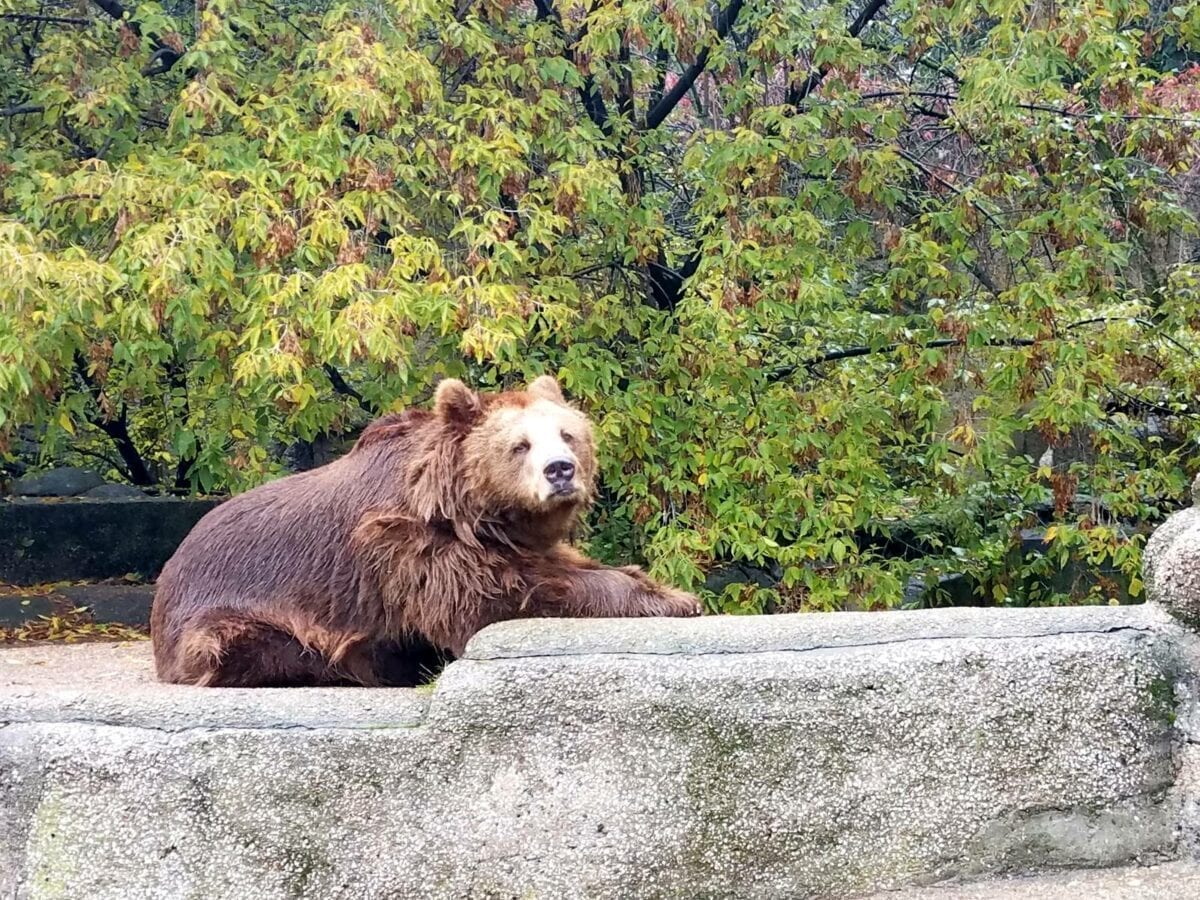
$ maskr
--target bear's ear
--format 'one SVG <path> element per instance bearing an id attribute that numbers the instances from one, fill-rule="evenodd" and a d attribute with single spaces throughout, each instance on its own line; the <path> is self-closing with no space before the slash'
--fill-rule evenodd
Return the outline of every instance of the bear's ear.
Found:
<path id="1" fill-rule="evenodd" d="M 434 412 L 441 420 L 465 423 L 470 423 L 477 417 L 482 407 L 480 398 L 461 381 L 453 378 L 446 378 L 438 383 L 435 393 Z"/>
<path id="2" fill-rule="evenodd" d="M 543 399 L 565 405 L 565 398 L 557 381 L 552 375 L 544 375 L 537 378 L 528 385 L 527 393 L 539 399 Z"/>

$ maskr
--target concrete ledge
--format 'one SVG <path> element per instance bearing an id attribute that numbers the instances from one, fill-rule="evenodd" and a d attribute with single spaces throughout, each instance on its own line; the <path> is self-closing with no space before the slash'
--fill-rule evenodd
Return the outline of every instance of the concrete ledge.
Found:
<path id="1" fill-rule="evenodd" d="M 18 585 L 87 579 L 119 578 L 131 572 L 148 577 L 155 576 L 199 519 L 218 504 L 218 500 L 165 498 L 130 500 L 101 500 L 78 498 L 56 498 L 52 500 L 22 499 L 0 501 L 0 581 Z"/>
<path id="2" fill-rule="evenodd" d="M 902 643 L 960 639 L 1022 639 L 1074 634 L 1102 634 L 1125 630 L 1156 632 L 1169 622 L 1165 617 L 1142 606 L 1011 609 L 956 608 L 938 611 L 893 611 L 886 614 L 866 613 L 712 617 L 680 620 L 669 628 L 649 627 L 644 619 L 514 621 L 497 624 L 476 635 L 467 648 L 466 658 L 478 660 L 600 654 L 687 655 L 798 652 L 879 647 Z"/>
<path id="3" fill-rule="evenodd" d="M 1022 876 L 988 880 L 972 883 L 949 883 L 931 887 L 885 893 L 873 896 L 870 900 L 1193 900 L 1200 895 L 1200 865 L 1191 861 L 1178 861 L 1147 867 L 1125 867 L 1113 869 L 1080 871 L 1041 876 Z"/>
<path id="4" fill-rule="evenodd" d="M 0 896 L 107 898 L 166 897 L 835 897 L 984 875 L 1165 861 L 1179 856 L 1190 707 L 1191 638 L 1167 615 L 1153 606 L 1019 611 L 971 610 L 679 620 L 511 622 L 483 631 L 430 692 L 399 690 L 201 690 L 154 683 L 144 644 L 0 651 Z"/>
<path id="5" fill-rule="evenodd" d="M 0 628 L 18 627 L 52 615 L 64 615 L 80 610 L 92 623 L 111 623 L 148 628 L 155 587 L 150 584 L 84 584 L 59 587 L 48 593 L 24 593 L 19 589 L 8 589 L 0 593 Z"/>
<path id="6" fill-rule="evenodd" d="M 46 645 L 0 651 L 0 724 L 33 723 L 89 726 L 103 725 L 147 729 L 166 733 L 223 729 L 251 729 L 258 730 L 407 728 L 423 724 L 431 693 L 423 690 L 356 690 L 335 688 L 232 690 L 211 690 L 160 684 L 154 675 L 149 642 L 116 644 Z"/>

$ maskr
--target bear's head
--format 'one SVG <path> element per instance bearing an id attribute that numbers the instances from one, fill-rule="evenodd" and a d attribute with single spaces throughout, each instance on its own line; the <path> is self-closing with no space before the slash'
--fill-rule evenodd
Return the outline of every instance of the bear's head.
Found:
<path id="1" fill-rule="evenodd" d="M 596 457 L 592 428 L 586 416 L 567 403 L 554 377 L 541 375 L 523 391 L 483 394 L 473 391 L 456 379 L 441 380 L 435 393 L 434 412 L 444 425 L 460 433 L 462 487 L 483 515 L 564 522 L 592 501 L 596 475 Z"/>

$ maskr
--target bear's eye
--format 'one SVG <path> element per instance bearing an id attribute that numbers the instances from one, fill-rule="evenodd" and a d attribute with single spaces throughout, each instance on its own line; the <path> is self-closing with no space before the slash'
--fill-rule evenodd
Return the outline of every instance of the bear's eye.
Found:
<path id="1" fill-rule="evenodd" d="M 530 449 L 530 445 L 527 440 L 523 440 L 513 446 L 512 451 L 515 456 L 526 452 Z"/>
<path id="2" fill-rule="evenodd" d="M 575 436 L 565 430 L 560 432 L 561 437 L 564 442 L 569 445 L 573 445 L 575 441 Z"/>

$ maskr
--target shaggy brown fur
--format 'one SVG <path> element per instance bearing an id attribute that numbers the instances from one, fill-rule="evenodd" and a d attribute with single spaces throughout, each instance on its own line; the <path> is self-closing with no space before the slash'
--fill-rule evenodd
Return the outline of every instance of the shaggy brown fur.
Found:
<path id="1" fill-rule="evenodd" d="M 565 404 L 554 380 L 543 376 L 526 391 L 479 395 L 453 379 L 440 383 L 433 412 L 413 410 L 384 417 L 369 426 L 350 453 L 330 465 L 263 485 L 220 505 L 199 522 L 162 571 L 154 601 L 152 631 L 157 671 L 163 681 L 218 686 L 417 683 L 425 672 L 462 653 L 469 638 L 486 624 L 519 617 L 697 615 L 695 597 L 653 583 L 635 567 L 609 569 L 584 557 L 564 543 L 579 514 L 591 500 L 596 466 L 590 427 L 585 417 Z M 545 434 L 557 428 L 575 466 L 574 483 L 552 497 L 522 463 L 521 429 L 536 418 Z"/>

